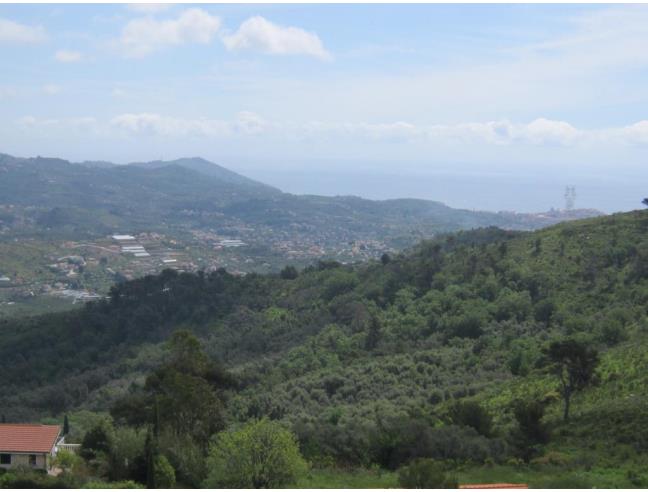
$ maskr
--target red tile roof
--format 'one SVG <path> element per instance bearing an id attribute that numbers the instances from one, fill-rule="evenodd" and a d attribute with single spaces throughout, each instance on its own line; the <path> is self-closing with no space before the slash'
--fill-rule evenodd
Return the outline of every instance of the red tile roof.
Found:
<path id="1" fill-rule="evenodd" d="M 55 445 L 60 432 L 60 426 L 56 425 L 24 424 L 0 424 L 0 452 L 41 453 L 49 453 Z"/>
<path id="2" fill-rule="evenodd" d="M 528 484 L 499 483 L 492 483 L 490 484 L 469 484 L 459 485 L 459 489 L 528 489 Z"/>

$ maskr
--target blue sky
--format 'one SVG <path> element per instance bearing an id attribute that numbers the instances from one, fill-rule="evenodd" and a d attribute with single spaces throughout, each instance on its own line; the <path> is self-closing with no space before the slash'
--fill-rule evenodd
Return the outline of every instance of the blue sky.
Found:
<path id="1" fill-rule="evenodd" d="M 648 7 L 639 5 L 185 5 L 2 5 L 0 16 L 0 151 L 20 155 L 54 155 L 74 160 L 103 159 L 117 162 L 199 155 L 244 172 L 327 172 L 406 173 L 413 176 L 452 171 L 469 174 L 550 175 L 557 179 L 612 175 L 647 181 L 648 131 Z"/>

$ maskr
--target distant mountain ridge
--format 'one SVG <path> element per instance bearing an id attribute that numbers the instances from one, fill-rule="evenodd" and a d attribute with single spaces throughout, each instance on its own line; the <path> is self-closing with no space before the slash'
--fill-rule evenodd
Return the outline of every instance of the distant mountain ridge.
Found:
<path id="1" fill-rule="evenodd" d="M 402 199 L 375 201 L 352 196 L 329 197 L 310 195 L 292 195 L 248 178 L 201 158 L 183 158 L 170 161 L 137 162 L 127 165 L 116 165 L 103 161 L 70 162 L 62 159 L 41 157 L 20 158 L 0 153 L 0 205 L 27 207 L 23 210 L 12 209 L 12 214 L 21 216 L 8 220 L 14 224 L 23 223 L 33 233 L 49 228 L 49 234 L 67 228 L 66 234 L 105 235 L 117 230 L 150 230 L 167 231 L 174 228 L 272 228 L 289 235 L 318 234 L 331 243 L 361 239 L 396 241 L 399 246 L 442 232 L 486 226 L 495 226 L 507 229 L 534 229 L 572 218 L 581 218 L 602 214 L 596 211 L 543 214 L 496 213 L 454 209 L 439 202 L 416 199 Z"/>
<path id="2" fill-rule="evenodd" d="M 145 162 L 134 162 L 127 165 L 149 169 L 157 169 L 176 165 L 220 180 L 224 182 L 239 185 L 251 185 L 273 190 L 280 191 L 270 186 L 248 178 L 205 159 L 198 157 L 182 158 L 169 161 L 164 161 L 160 160 Z"/>

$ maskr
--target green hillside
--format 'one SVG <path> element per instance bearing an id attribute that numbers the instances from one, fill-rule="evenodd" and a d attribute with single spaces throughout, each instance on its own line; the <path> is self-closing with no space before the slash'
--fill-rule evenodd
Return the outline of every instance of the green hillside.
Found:
<path id="1" fill-rule="evenodd" d="M 155 413 L 150 399 L 163 385 L 170 366 L 195 382 L 208 381 L 223 406 L 214 429 L 232 429 L 248 421 L 264 417 L 280 422 L 297 436 L 301 453 L 314 468 L 296 482 L 301 486 L 325 486 L 332 467 L 356 470 L 346 477 L 355 486 L 398 486 L 394 471 L 419 458 L 434 458 L 462 482 L 523 481 L 537 487 L 648 487 L 648 351 L 648 210 L 556 225 L 536 232 L 507 232 L 492 228 L 460 233 L 420 244 L 410 251 L 354 267 L 323 261 L 299 273 L 287 268 L 279 275 L 233 276 L 222 270 L 207 274 L 167 272 L 114 286 L 109 299 L 74 311 L 0 323 L 0 360 L 4 360 L 0 412 L 10 421 L 57 418 L 69 412 L 79 437 L 91 426 L 87 411 L 111 414 L 116 434 L 147 424 Z M 563 401 L 558 378 L 552 371 L 550 346 L 569 339 L 599 354 L 595 372 L 572 397 L 570 421 L 563 421 Z M 209 361 L 197 368 L 180 370 L 171 365 L 166 340 L 180 328 L 197 335 Z M 167 449 L 166 454 L 182 484 L 200 485 L 207 472 L 193 469 Z M 162 428 L 177 429 L 178 422 L 164 413 Z M 109 479 L 137 479 L 135 471 L 123 471 Z M 203 434 L 192 438 L 197 446 L 206 439 Z"/>

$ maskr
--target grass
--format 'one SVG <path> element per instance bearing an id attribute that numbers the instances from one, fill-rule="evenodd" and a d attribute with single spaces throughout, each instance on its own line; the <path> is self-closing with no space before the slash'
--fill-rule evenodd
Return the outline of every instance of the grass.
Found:
<path id="1" fill-rule="evenodd" d="M 6 301 L 0 299 L 0 319 L 7 318 L 16 318 L 70 310 L 81 306 L 81 304 L 74 305 L 71 299 L 51 296 L 35 296 L 10 304 Z"/>
<path id="2" fill-rule="evenodd" d="M 648 483 L 648 475 L 643 468 L 634 469 L 630 468 L 586 466 L 573 467 L 569 466 L 539 465 L 499 466 L 488 466 L 470 467 L 459 471 L 457 474 L 460 484 L 481 483 L 526 483 L 532 488 L 644 488 Z"/>
<path id="3" fill-rule="evenodd" d="M 349 469 L 327 468 L 314 468 L 298 480 L 294 486 L 295 488 L 314 489 L 354 489 L 377 488 L 399 488 L 397 473 L 378 469 Z"/>
<path id="4" fill-rule="evenodd" d="M 567 466 L 543 465 L 485 465 L 483 466 L 463 466 L 449 473 L 456 476 L 460 484 L 513 483 L 526 483 L 531 488 L 645 488 L 648 484 L 648 473 L 643 469 L 595 467 L 581 467 L 577 469 Z M 292 487 L 302 489 L 336 489 L 399 488 L 398 473 L 384 470 L 370 469 L 314 468 L 296 482 Z"/>

